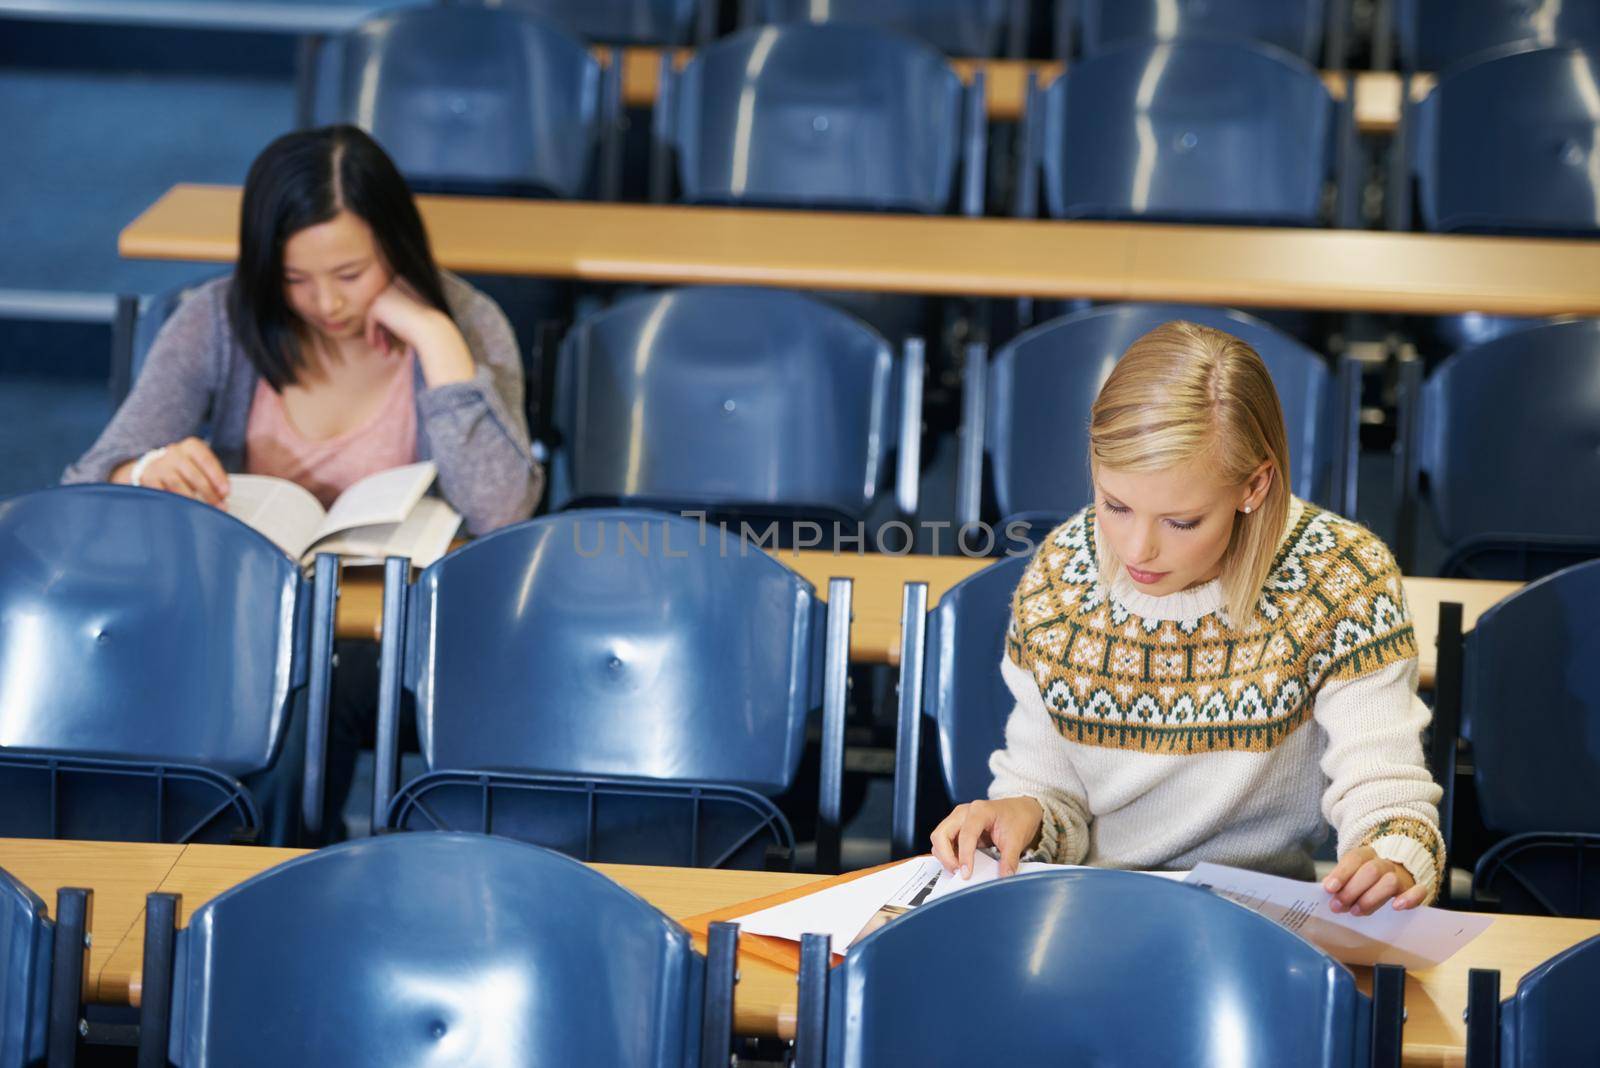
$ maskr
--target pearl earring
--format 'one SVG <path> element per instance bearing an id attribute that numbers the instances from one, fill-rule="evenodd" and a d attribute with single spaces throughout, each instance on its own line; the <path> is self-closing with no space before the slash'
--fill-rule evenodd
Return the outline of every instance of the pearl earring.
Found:
<path id="1" fill-rule="evenodd" d="M 1249 515 L 1252 511 L 1252 507 L 1247 505 L 1243 510 L 1244 514 Z"/>

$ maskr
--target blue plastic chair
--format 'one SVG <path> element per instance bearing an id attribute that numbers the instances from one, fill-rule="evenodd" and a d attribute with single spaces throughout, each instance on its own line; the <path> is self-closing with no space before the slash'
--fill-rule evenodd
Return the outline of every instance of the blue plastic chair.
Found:
<path id="1" fill-rule="evenodd" d="M 1028 563 L 1029 555 L 1014 555 L 988 566 L 949 589 L 930 613 L 927 608 L 927 584 L 907 583 L 904 590 L 898 692 L 898 718 L 891 843 L 895 857 L 909 856 L 924 849 L 935 813 L 941 819 L 954 804 L 985 798 L 992 776 L 987 763 L 992 752 L 1005 746 L 1004 727 L 1015 701 L 999 673 L 1013 596 Z M 936 730 L 932 750 L 943 797 L 930 797 L 923 780 L 925 725 Z"/>
<path id="2" fill-rule="evenodd" d="M 1079 870 L 1022 875 L 974 887 L 911 910 L 849 948 L 841 965 L 828 970 L 827 936 L 805 936 L 796 1049 L 800 1067 L 855 1068 L 891 1064 L 1225 1064 L 1234 1067 L 1399 1065 L 1403 969 L 1379 968 L 1378 999 L 1368 999 L 1345 967 L 1269 919 L 1199 887 L 1125 871 Z M 982 982 L 950 982 L 953 959 L 959 972 Z"/>
<path id="3" fill-rule="evenodd" d="M 1076 54 L 1075 43 L 1087 57 L 1111 45 L 1130 40 L 1170 39 L 1197 34 L 1230 36 L 1271 44 L 1315 66 L 1322 60 L 1325 17 L 1331 32 L 1341 31 L 1348 13 L 1344 0 L 1325 5 L 1324 0 L 1057 0 L 1057 55 L 1065 59 Z M 1343 67 L 1342 62 L 1332 64 L 1335 70 Z M 1342 57 L 1342 47 L 1333 53 Z"/>
<path id="4" fill-rule="evenodd" d="M 620 63 L 603 68 L 583 42 L 556 25 L 521 12 L 462 6 L 420 6 L 383 15 L 324 45 L 317 61 L 312 113 L 317 124 L 344 122 L 360 126 L 381 143 L 414 188 L 438 191 L 580 197 L 597 188 L 603 198 L 613 196 L 618 178 L 616 144 L 620 103 Z"/>
<path id="5" fill-rule="evenodd" d="M 1515 993 L 1503 1002 L 1499 1000 L 1500 972 L 1475 968 L 1469 971 L 1466 1062 L 1469 1068 L 1540 1068 L 1544 1066 L 1600 1063 L 1600 1034 L 1593 1026 L 1594 991 L 1600 988 L 1600 936 L 1572 947 L 1537 966 L 1519 980 Z"/>
<path id="6" fill-rule="evenodd" d="M 1600 696 L 1593 684 L 1593 666 L 1600 657 L 1600 559 L 1559 571 L 1524 587 L 1483 614 L 1463 641 L 1459 605 L 1441 606 L 1436 701 L 1434 767 L 1446 790 L 1441 812 L 1448 846 L 1456 845 L 1457 734 L 1470 743 L 1477 810 L 1493 844 L 1476 863 L 1473 906 L 1511 912 L 1600 918 L 1600 808 L 1595 805 L 1593 783 L 1600 772 L 1600 752 L 1593 742 L 1600 730 Z"/>
<path id="7" fill-rule="evenodd" d="M 1439 71 L 1492 49 L 1517 42 L 1543 47 L 1572 44 L 1600 52 L 1600 8 L 1585 0 L 1408 0 L 1392 0 L 1393 26 L 1379 24 L 1379 33 L 1393 33 L 1398 40 L 1400 66 L 1405 71 Z M 1374 47 L 1383 53 L 1391 50 L 1390 41 Z"/>
<path id="8" fill-rule="evenodd" d="M 47 918 L 45 903 L 19 881 L 0 869 L 0 1068 L 19 1068 L 42 1061 L 46 1052 L 53 954 L 54 924 Z"/>
<path id="9" fill-rule="evenodd" d="M 527 1066 L 597 1064 L 682 1068 L 699 1064 L 707 966 L 683 928 L 632 893 L 572 860 L 529 845 L 481 835 L 422 834 L 391 836 L 337 845 L 277 866 L 227 891 L 199 908 L 176 936 L 171 986 L 169 1061 L 185 1068 L 305 1063 L 362 1066 L 433 1063 Z"/>
<path id="10" fill-rule="evenodd" d="M 514 526 L 469 544 L 427 568 L 410 587 L 402 561 L 391 561 L 386 581 L 374 826 L 473 830 L 522 838 L 590 860 L 701 866 L 759 867 L 793 850 L 793 831 L 772 799 L 794 789 L 809 722 L 820 708 L 822 728 L 818 867 L 836 867 L 849 625 L 849 580 L 834 579 L 824 606 L 808 583 L 752 545 L 688 519 L 626 509 L 559 513 Z M 402 694 L 413 702 L 425 772 L 391 799 Z"/>
<path id="11" fill-rule="evenodd" d="M 661 46 L 684 46 L 711 37 L 715 7 L 709 0 L 483 0 L 486 6 L 520 10 L 558 23 L 586 40 L 625 45 Z"/>
<path id="12" fill-rule="evenodd" d="M 989 361 L 975 348 L 967 359 L 957 512 L 963 525 L 980 519 L 985 456 L 1000 517 L 1051 526 L 1090 502 L 1093 493 L 1089 470 L 1087 425 L 1093 400 L 1122 353 L 1143 334 L 1170 320 L 1183 319 L 1228 332 L 1251 345 L 1263 357 L 1277 389 L 1289 437 L 1289 465 L 1293 492 L 1345 515 L 1355 514 L 1360 376 L 1358 364 L 1346 356 L 1332 373 L 1323 359 L 1294 338 L 1257 319 L 1234 311 L 1196 306 L 1127 304 L 1089 308 L 1042 324 L 1013 339 Z"/>
<path id="13" fill-rule="evenodd" d="M 1530 49 L 1513 45 L 1445 72 L 1424 101 L 1406 107 L 1401 132 L 1404 149 L 1394 155 L 1408 165 L 1390 193 L 1392 229 L 1411 229 L 1413 195 L 1419 227 L 1428 231 L 1593 236 L 1600 228 L 1600 179 L 1596 178 L 1600 121 L 1594 102 L 1596 79 L 1600 77 L 1600 46 L 1592 53 L 1573 48 Z"/>
<path id="14" fill-rule="evenodd" d="M 863 518 L 887 493 L 889 455 L 897 455 L 895 482 L 899 510 L 908 516 L 917 508 L 923 364 L 921 340 L 909 340 L 898 357 L 883 337 L 856 319 L 822 302 L 781 290 L 708 287 L 671 290 L 634 296 L 575 324 L 560 348 L 554 418 L 560 442 L 551 462 L 550 508 L 603 503 L 734 513 Z"/>
<path id="15" fill-rule="evenodd" d="M 104 484 L 47 489 L 0 500 L 0 762 L 0 836 L 220 843 L 253 837 L 291 845 L 301 828 L 318 834 L 337 566 L 334 557 L 319 558 L 315 585 L 268 539 L 217 509 L 159 491 Z"/>
<path id="16" fill-rule="evenodd" d="M 673 164 L 683 202 L 702 204 L 942 213 L 955 209 L 972 216 L 982 213 L 986 115 L 981 77 L 968 89 L 941 53 L 918 41 L 867 25 L 796 24 L 747 29 L 700 48 L 681 72 L 664 63 L 655 116 L 657 199 L 666 199 L 666 173 Z"/>
<path id="17" fill-rule="evenodd" d="M 962 57 L 989 57 L 1020 54 L 1028 12 L 1025 0 L 823 0 L 745 0 L 742 15 L 744 25 L 766 25 L 802 22 L 868 25 L 893 30 L 921 39 L 948 55 Z"/>
<path id="18" fill-rule="evenodd" d="M 1286 51 L 1242 40 L 1196 36 L 1164 42 L 1134 41 L 1110 47 L 1071 67 L 1044 91 L 1030 81 L 1016 213 L 1036 217 L 1041 179 L 1045 210 L 1054 218 L 1151 220 L 1218 224 L 1317 225 L 1322 221 L 1324 190 L 1331 181 L 1338 190 L 1338 225 L 1353 226 L 1358 219 L 1357 145 L 1350 99 L 1336 104 L 1315 69 Z"/>
<path id="19" fill-rule="evenodd" d="M 1444 361 L 1424 383 L 1419 363 L 1404 364 L 1402 388 L 1402 474 L 1398 526 L 1402 567 L 1411 565 L 1417 504 L 1424 496 L 1449 553 L 1440 574 L 1467 577 L 1527 580 L 1600 554 L 1600 456 L 1594 448 L 1594 430 L 1600 423 L 1600 320 L 1579 320 L 1532 327 L 1459 352 Z"/>

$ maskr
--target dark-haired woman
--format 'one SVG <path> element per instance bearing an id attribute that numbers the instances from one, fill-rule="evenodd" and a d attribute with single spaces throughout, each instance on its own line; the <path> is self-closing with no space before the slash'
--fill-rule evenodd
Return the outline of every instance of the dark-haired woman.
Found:
<path id="1" fill-rule="evenodd" d="M 544 474 L 533 459 L 525 421 L 521 364 L 512 329 L 494 301 L 436 267 L 419 214 L 401 175 L 376 143 L 356 127 L 338 126 L 286 135 L 270 144 L 253 163 L 244 188 L 238 261 L 231 276 L 201 286 L 183 302 L 157 336 L 133 390 L 93 447 L 64 473 L 63 482 L 111 481 L 158 488 L 219 505 L 229 495 L 228 471 L 267 474 L 294 480 L 329 505 L 345 487 L 369 474 L 425 458 L 436 462 L 439 490 L 476 535 L 529 517 L 538 499 Z M 323 824 L 327 840 L 342 837 L 340 815 L 353 778 L 357 750 L 374 734 L 377 663 L 372 643 L 341 643 L 330 729 Z"/>
<path id="2" fill-rule="evenodd" d="M 544 478 L 531 452 L 523 410 L 523 381 L 517 345 L 505 316 L 490 299 L 435 265 L 420 216 L 401 175 L 376 143 L 356 127 L 338 126 L 286 135 L 268 146 L 251 167 L 244 189 L 238 262 L 231 277 L 205 284 L 187 298 L 160 332 L 131 393 L 93 447 L 64 473 L 63 482 L 111 481 L 164 489 L 217 505 L 227 497 L 229 471 L 274 475 L 299 483 L 329 505 L 343 489 L 368 474 L 421 459 L 437 463 L 439 491 L 477 535 L 530 516 Z"/>

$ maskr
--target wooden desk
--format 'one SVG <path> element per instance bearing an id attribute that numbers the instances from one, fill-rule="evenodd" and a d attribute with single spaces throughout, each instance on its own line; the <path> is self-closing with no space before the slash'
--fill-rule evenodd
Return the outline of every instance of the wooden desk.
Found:
<path id="1" fill-rule="evenodd" d="M 830 577 L 848 577 L 854 581 L 851 661 L 866 664 L 898 664 L 901 603 L 905 582 L 927 581 L 930 609 L 948 589 L 993 561 L 956 556 L 894 556 L 878 554 L 835 554 L 813 550 L 772 552 L 775 556 L 825 595 Z M 1464 629 L 1470 629 L 1482 613 L 1521 587 L 1519 583 L 1407 577 L 1404 582 L 1417 636 L 1422 687 L 1431 688 L 1435 674 L 1438 607 L 1443 600 L 1462 603 Z M 381 633 L 382 579 L 378 568 L 349 570 L 343 579 L 335 629 L 340 638 L 377 639 Z"/>
<path id="2" fill-rule="evenodd" d="M 76 842 L 58 843 L 0 839 L 0 864 L 50 901 L 58 885 L 90 886 L 95 890 L 94 974 L 99 983 L 90 995 L 103 1002 L 137 1001 L 142 952 L 143 894 L 156 889 L 183 895 L 180 922 L 221 891 L 302 851 L 228 846 L 147 846 Z M 1600 921 L 1504 916 L 1445 965 L 1407 974 L 1404 1064 L 1412 1066 L 1460 1065 L 1464 1062 L 1466 983 L 1469 968 L 1498 968 L 1502 973 L 1502 995 L 1509 995 L 1525 972 L 1558 952 L 1600 933 Z M 731 872 L 596 864 L 598 869 L 678 919 L 815 881 L 816 876 L 759 872 Z M 764 961 L 746 958 L 740 964 L 741 980 L 736 991 L 736 1027 L 740 1033 L 793 1037 L 796 976 Z M 1362 989 L 1370 992 L 1370 970 L 1355 968 Z"/>
<path id="3" fill-rule="evenodd" d="M 1066 64 L 1058 61 L 954 58 L 951 62 L 955 70 L 969 85 L 977 70 L 985 73 L 985 101 L 988 118 L 993 121 L 1018 121 L 1023 116 L 1028 75 L 1034 73 L 1041 88 L 1047 87 L 1063 73 Z M 1389 134 L 1397 128 L 1400 116 L 1401 77 L 1393 71 L 1355 71 L 1355 116 L 1359 131 L 1369 134 Z M 637 47 L 623 50 L 622 93 L 625 105 L 635 108 L 653 108 L 658 93 L 662 50 Z M 1321 78 L 1336 101 L 1345 99 L 1345 78 L 1342 72 L 1324 71 Z M 1433 76 L 1424 74 L 1413 79 L 1413 99 L 1421 100 L 1432 87 Z M 675 49 L 672 59 L 681 68 L 693 54 L 691 49 Z M 610 58 L 601 50 L 595 50 L 605 61 Z"/>
<path id="4" fill-rule="evenodd" d="M 439 264 L 454 270 L 614 283 L 725 284 L 1001 297 L 1079 298 L 1433 314 L 1478 313 L 1511 315 L 1600 314 L 1600 288 L 1585 280 L 1600 277 L 1600 242 L 1377 232 L 915 216 L 576 202 L 486 197 L 417 197 Z M 129 257 L 227 262 L 235 260 L 240 192 L 236 187 L 176 185 L 120 233 L 119 251 Z"/>

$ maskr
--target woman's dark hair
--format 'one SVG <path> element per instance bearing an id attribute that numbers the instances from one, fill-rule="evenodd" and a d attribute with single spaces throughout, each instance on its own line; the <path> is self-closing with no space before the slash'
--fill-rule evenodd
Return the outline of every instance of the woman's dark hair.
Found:
<path id="1" fill-rule="evenodd" d="M 346 209 L 369 225 L 387 266 L 427 303 L 449 315 L 442 283 L 420 216 L 407 185 L 391 160 L 370 136 L 355 126 L 339 125 L 287 134 L 273 141 L 252 163 L 244 188 L 240 224 L 239 256 L 228 295 L 228 313 L 232 329 L 257 372 L 277 391 L 295 382 L 305 362 L 294 333 L 297 319 L 285 296 L 283 256 L 286 240 L 301 230 L 330 220 Z"/>

